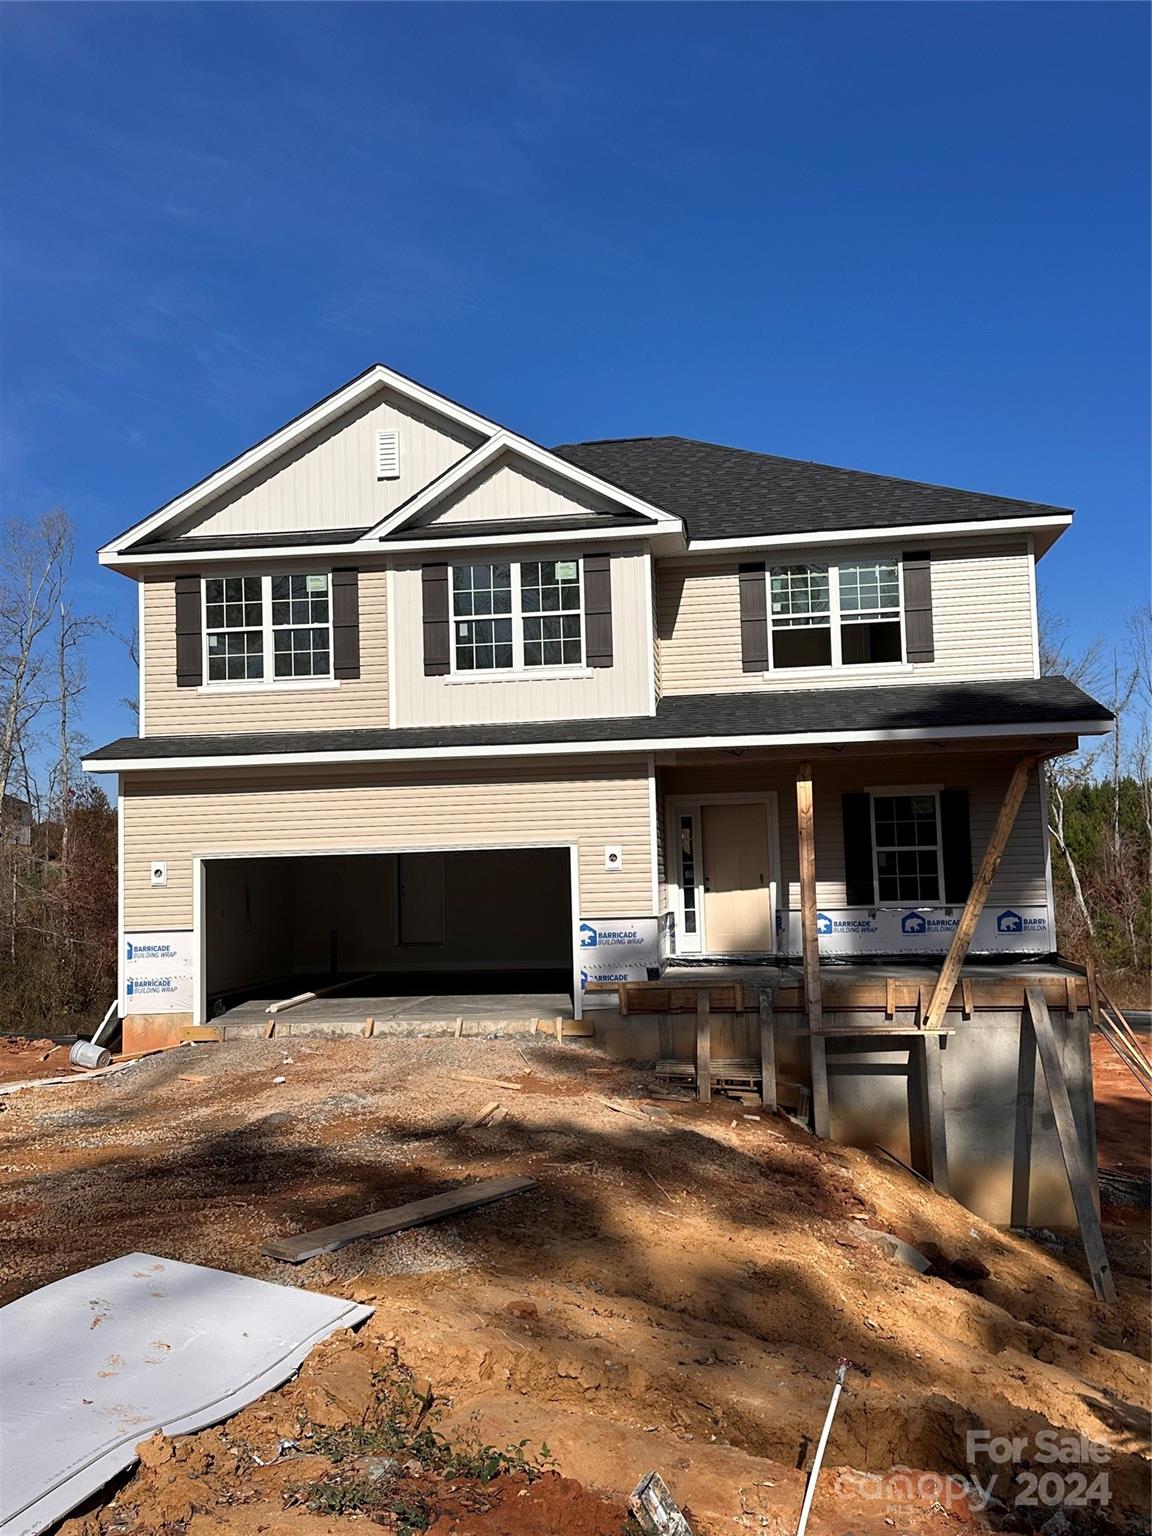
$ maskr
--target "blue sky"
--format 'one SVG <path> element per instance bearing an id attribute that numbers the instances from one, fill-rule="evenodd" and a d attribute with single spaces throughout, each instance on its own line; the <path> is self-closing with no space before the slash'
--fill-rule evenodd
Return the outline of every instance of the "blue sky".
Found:
<path id="1" fill-rule="evenodd" d="M 132 585 L 95 567 L 95 547 L 373 361 L 382 360 L 543 442 L 669 432 L 1076 507 L 1079 521 L 1039 568 L 1047 598 L 1079 639 L 1120 635 L 1127 613 L 1148 597 L 1148 10 L 1139 4 L 94 5 L 5 5 L 2 10 L 0 468 L 5 510 L 25 516 L 63 504 L 78 524 L 77 598 L 127 631 L 135 609 Z M 118 700 L 135 686 L 124 648 L 105 640 L 95 651 L 85 726 L 93 744 L 135 728 Z"/>

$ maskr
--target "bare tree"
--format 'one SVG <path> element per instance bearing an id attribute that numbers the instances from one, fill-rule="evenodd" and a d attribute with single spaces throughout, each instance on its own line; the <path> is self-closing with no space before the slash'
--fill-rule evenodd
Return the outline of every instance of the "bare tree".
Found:
<path id="1" fill-rule="evenodd" d="M 6 804 L 14 769 L 27 750 L 26 735 L 31 723 L 52 698 L 42 643 L 54 620 L 70 565 L 73 546 L 72 526 L 67 514 L 57 508 L 34 522 L 12 519 L 5 523 L 0 540 L 0 686 L 4 688 L 3 725 L 0 735 L 0 843 L 6 832 Z"/>

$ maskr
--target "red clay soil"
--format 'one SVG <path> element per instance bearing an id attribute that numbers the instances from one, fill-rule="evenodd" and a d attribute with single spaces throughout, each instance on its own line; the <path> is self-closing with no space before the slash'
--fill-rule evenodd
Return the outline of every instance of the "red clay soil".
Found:
<path id="1" fill-rule="evenodd" d="M 0 1037 L 0 1083 L 13 1082 L 65 1075 L 69 1070 L 69 1046 L 55 1046 L 51 1039 L 33 1039 L 17 1036 Z"/>
<path id="2" fill-rule="evenodd" d="M 484 1503 L 492 1502 L 488 1510 L 443 1514 L 429 1530 L 428 1536 L 560 1536 L 621 1536 L 627 1516 L 627 1509 L 590 1491 L 576 1481 L 551 1472 L 530 1485 L 512 1476 L 498 1479 L 483 1489 Z"/>
<path id="3" fill-rule="evenodd" d="M 1133 1175 L 1148 1175 L 1152 1170 L 1152 1100 L 1104 1037 L 1095 1034 L 1091 1042 L 1095 1093 L 1098 1158 L 1101 1169 Z M 1140 1041 L 1146 1050 L 1152 1043 L 1146 1036 Z"/>

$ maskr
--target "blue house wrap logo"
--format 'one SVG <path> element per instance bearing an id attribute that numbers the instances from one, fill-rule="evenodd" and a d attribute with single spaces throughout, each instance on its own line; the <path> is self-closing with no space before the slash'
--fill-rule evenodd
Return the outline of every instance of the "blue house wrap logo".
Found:
<path id="1" fill-rule="evenodd" d="M 927 920 L 920 912 L 907 912 L 901 920 L 901 931 L 906 934 L 924 934 L 927 930 Z"/>
<path id="2" fill-rule="evenodd" d="M 826 914 L 818 911 L 816 924 L 818 935 L 832 935 L 834 930 L 833 919 Z"/>
<path id="3" fill-rule="evenodd" d="M 580 925 L 580 947 L 584 948 L 597 947 L 598 941 L 598 934 L 596 929 L 590 924 L 583 922 Z"/>
<path id="4" fill-rule="evenodd" d="M 1022 931 L 1024 925 L 1021 915 L 1009 909 L 999 914 L 996 925 L 998 933 L 1016 933 Z"/>

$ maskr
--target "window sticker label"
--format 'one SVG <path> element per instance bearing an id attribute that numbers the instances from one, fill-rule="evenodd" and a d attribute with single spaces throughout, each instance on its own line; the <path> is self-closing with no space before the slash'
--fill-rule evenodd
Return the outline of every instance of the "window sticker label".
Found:
<path id="1" fill-rule="evenodd" d="M 578 566 L 576 561 L 561 561 L 556 564 L 557 580 L 563 582 L 573 581 L 577 579 Z"/>
<path id="2" fill-rule="evenodd" d="M 327 589 L 327 577 L 323 574 L 309 574 L 306 579 L 307 592 L 312 593 L 324 593 Z"/>

